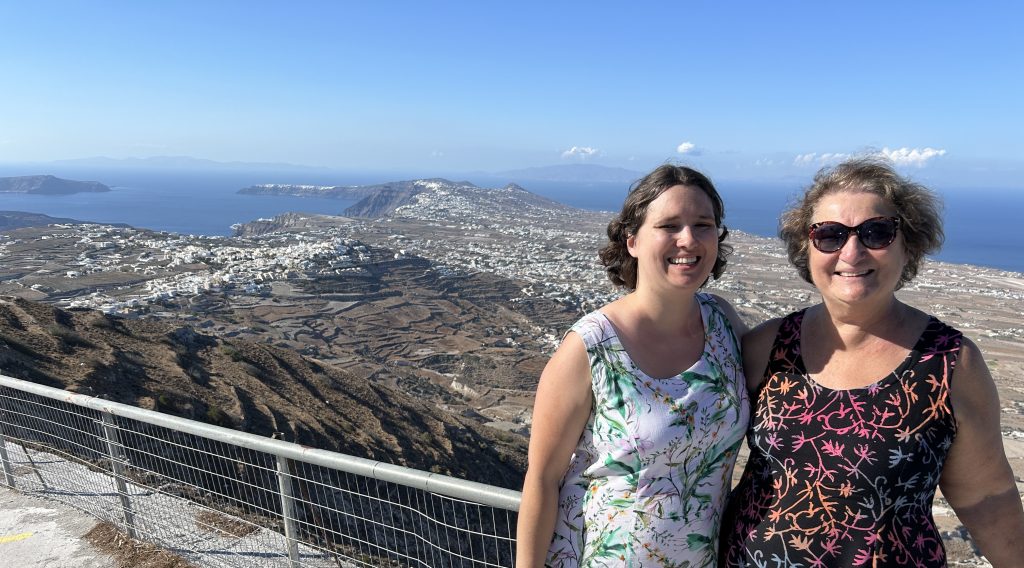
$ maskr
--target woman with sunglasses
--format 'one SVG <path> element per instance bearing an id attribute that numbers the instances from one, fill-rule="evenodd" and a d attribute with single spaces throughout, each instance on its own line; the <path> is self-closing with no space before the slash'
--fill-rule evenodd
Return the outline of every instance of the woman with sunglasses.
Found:
<path id="1" fill-rule="evenodd" d="M 699 291 L 710 278 L 722 275 L 728 252 L 722 200 L 709 179 L 691 168 L 665 164 L 634 184 L 618 216 L 608 226 L 609 241 L 599 254 L 611 281 L 629 293 L 578 320 L 542 372 L 536 396 L 527 470 L 518 520 L 516 567 L 674 566 L 709 567 L 717 563 L 719 526 L 737 454 L 750 414 L 737 339 L 746 327 L 726 301 Z"/>
<path id="2" fill-rule="evenodd" d="M 938 250 L 943 239 L 938 200 L 929 190 L 898 175 L 887 162 L 862 157 L 819 172 L 801 200 L 782 216 L 780 233 L 797 272 L 820 291 L 822 303 L 755 327 L 743 341 L 745 368 L 754 407 L 748 438 L 751 453 L 740 483 L 732 494 L 722 536 L 724 566 L 946 566 L 945 549 L 931 514 L 937 485 L 972 536 L 979 549 L 997 567 L 1024 563 L 1024 510 L 1001 442 L 998 393 L 978 347 L 958 331 L 896 297 L 895 292 L 915 276 L 925 254 Z"/>

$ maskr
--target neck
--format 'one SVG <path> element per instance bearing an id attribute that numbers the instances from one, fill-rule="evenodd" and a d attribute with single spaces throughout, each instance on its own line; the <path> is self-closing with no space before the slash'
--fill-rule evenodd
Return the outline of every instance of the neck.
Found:
<path id="1" fill-rule="evenodd" d="M 687 329 L 695 321 L 694 314 L 700 311 L 693 293 L 660 294 L 639 288 L 625 297 L 624 301 L 638 318 L 653 329 L 665 331 Z"/>
<path id="2" fill-rule="evenodd" d="M 908 317 L 909 307 L 898 300 L 892 295 L 886 302 L 870 307 L 863 306 L 837 305 L 824 302 L 812 309 L 811 314 L 812 318 L 822 318 L 818 323 L 831 326 L 839 336 L 845 339 L 844 343 L 867 337 L 884 337 L 894 330 L 899 329 L 903 321 Z"/>

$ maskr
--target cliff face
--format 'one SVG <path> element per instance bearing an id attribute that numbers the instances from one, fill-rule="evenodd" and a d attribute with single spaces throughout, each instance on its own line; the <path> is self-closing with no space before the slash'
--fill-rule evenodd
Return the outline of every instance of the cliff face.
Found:
<path id="1" fill-rule="evenodd" d="M 241 189 L 237 193 L 249 195 L 282 195 L 304 197 L 343 199 L 360 199 L 375 192 L 374 186 L 320 186 L 289 184 L 260 184 Z"/>
<path id="2" fill-rule="evenodd" d="M 76 181 L 63 179 L 50 175 L 6 177 L 0 179 L 0 193 L 23 193 L 57 195 L 62 194 L 69 194 L 81 192 L 109 192 L 110 188 L 102 183 L 91 181 Z"/>
<path id="3" fill-rule="evenodd" d="M 21 299 L 1 299 L 0 304 L 0 372 L 18 378 L 266 436 L 282 432 L 278 437 L 301 444 L 518 489 L 525 469 L 525 442 L 520 437 L 481 427 L 394 390 L 274 346 L 242 340 L 225 340 L 161 321 L 117 319 L 94 311 L 68 311 Z"/>
<path id="4" fill-rule="evenodd" d="M 385 215 L 398 207 L 410 203 L 413 197 L 422 191 L 418 187 L 389 187 L 381 189 L 345 210 L 346 216 L 373 218 Z"/>

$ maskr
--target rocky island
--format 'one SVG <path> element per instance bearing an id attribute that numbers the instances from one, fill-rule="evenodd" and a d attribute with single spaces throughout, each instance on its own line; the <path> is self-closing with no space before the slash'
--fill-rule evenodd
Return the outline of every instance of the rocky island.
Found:
<path id="1" fill-rule="evenodd" d="M 61 195 L 85 192 L 109 192 L 110 188 L 102 183 L 94 181 L 82 181 L 68 180 L 49 175 L 35 175 L 31 176 L 0 177 L 0 193 L 18 193 L 52 195 Z"/>

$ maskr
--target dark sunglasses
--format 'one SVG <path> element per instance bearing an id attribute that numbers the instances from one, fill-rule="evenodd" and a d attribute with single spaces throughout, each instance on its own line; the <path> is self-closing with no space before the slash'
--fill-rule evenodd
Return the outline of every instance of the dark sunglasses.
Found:
<path id="1" fill-rule="evenodd" d="M 894 241 L 900 225 L 900 219 L 896 217 L 876 217 L 866 220 L 854 227 L 850 227 L 838 222 L 828 221 L 812 224 L 808 233 L 812 243 L 817 250 L 824 253 L 832 253 L 841 249 L 846 244 L 852 232 L 856 234 L 859 241 L 866 248 L 875 250 L 882 249 L 888 246 Z"/>

